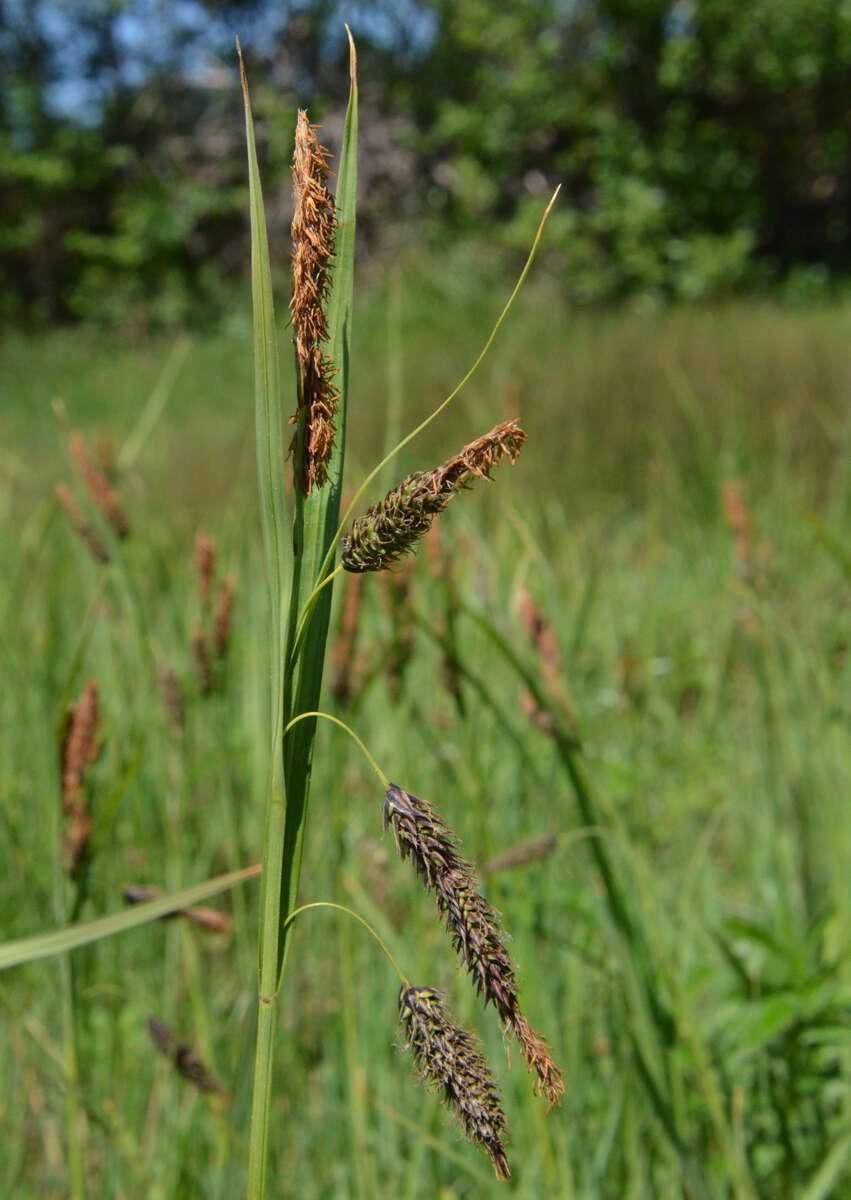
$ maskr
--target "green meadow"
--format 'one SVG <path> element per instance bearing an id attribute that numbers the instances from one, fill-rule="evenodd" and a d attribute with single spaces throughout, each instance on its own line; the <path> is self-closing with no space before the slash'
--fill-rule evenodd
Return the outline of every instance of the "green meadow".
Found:
<path id="1" fill-rule="evenodd" d="M 321 907 L 298 915 L 280 1005 L 272 1099 L 268 1195 L 303 1198 L 421 1198 L 822 1198 L 851 1196 L 851 605 L 851 306 L 791 309 L 764 301 L 662 311 L 574 312 L 548 281 L 546 241 L 531 278 L 480 370 L 443 415 L 386 469 L 363 503 L 374 501 L 409 471 L 434 466 L 502 420 L 518 416 L 529 437 L 517 461 L 458 497 L 413 559 L 388 573 L 336 579 L 322 708 L 352 727 L 389 779 L 435 805 L 481 872 L 483 892 L 502 914 L 526 1014 L 564 1072 L 564 1103 L 548 1113 L 519 1055 L 458 965 L 433 904 L 382 828 L 383 789 L 354 742 L 329 721 L 318 726 L 300 899 L 342 904 L 372 925 L 411 982 L 444 990 L 458 1022 L 479 1036 L 504 1098 L 512 1181 L 503 1184 L 413 1072 L 397 1016 L 398 977 L 372 936 L 347 914 Z M 0 909 L 5 942 L 125 910 L 122 888 L 145 885 L 169 893 L 260 862 L 269 739 L 268 605 L 257 494 L 250 315 L 243 296 L 217 336 L 135 341 L 88 329 L 6 334 L 0 344 L 0 671 Z M 70 1144 L 85 1197 L 234 1198 L 244 1187 L 256 1012 L 259 885 L 254 877 L 206 901 L 230 920 L 212 931 L 180 918 L 152 922 L 0 973 L 0 1195 L 68 1196 Z M 512 285 L 473 255 L 462 266 L 413 264 L 356 292 L 344 495 L 457 384 L 477 355 Z M 87 860 L 73 885 L 63 871 L 60 749 L 65 712 L 92 679 L 99 692 L 98 754 L 84 775 L 92 829 Z M 132 528 L 105 565 L 94 561 L 53 494 L 63 481 L 94 528 L 101 526 L 67 450 L 75 429 L 111 480 Z M 229 646 L 199 681 L 197 634 L 212 648 L 215 598 L 204 608 L 193 559 L 199 529 L 216 542 L 214 594 L 227 575 L 235 582 Z M 205 1093 L 151 1045 L 148 1019 L 163 1021 L 221 1086 Z M 284 300 L 278 303 L 285 412 L 294 392 Z M 163 705 L 165 673 L 178 685 Z"/>

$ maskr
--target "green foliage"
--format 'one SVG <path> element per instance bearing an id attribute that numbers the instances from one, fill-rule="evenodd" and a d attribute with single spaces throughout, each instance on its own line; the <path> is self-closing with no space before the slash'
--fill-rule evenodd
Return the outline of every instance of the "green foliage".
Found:
<path id="1" fill-rule="evenodd" d="M 437 243 L 484 234 L 511 249 L 527 244 L 531 212 L 562 181 L 557 265 L 565 291 L 575 300 L 593 303 L 636 294 L 656 300 L 716 297 L 791 277 L 793 295 L 823 295 L 851 266 L 848 70 L 851 63 L 851 17 L 839 0 L 756 1 L 595 0 L 587 4 L 532 0 L 497 11 L 483 0 L 428 0 L 419 11 L 433 23 L 414 40 L 366 6 L 361 34 L 373 134 L 361 145 L 362 231 L 376 254 L 398 245 L 401 222 L 410 222 L 413 240 L 431 226 Z M 0 141 L 0 272 L 2 319 L 91 319 L 133 327 L 206 322 L 225 311 L 246 255 L 236 79 L 232 92 L 183 76 L 179 38 L 169 52 L 170 70 L 153 60 L 142 84 L 106 93 L 93 127 L 83 127 L 45 107 L 56 64 L 28 29 L 9 34 L 0 104 L 6 119 Z M 289 137 L 296 103 L 309 105 L 312 117 L 342 128 L 342 30 L 334 5 L 311 3 L 284 18 L 274 59 L 264 58 L 258 45 L 251 65 L 265 178 L 274 195 L 288 173 Z M 86 12 L 90 33 L 108 46 L 113 21 L 132 4 L 125 2 Z M 288 242 L 286 204 L 270 211 L 273 259 L 283 262 Z M 233 60 L 212 17 L 197 36 L 229 69 Z M 223 6 L 248 40 L 256 5 Z M 80 66 L 90 83 L 98 80 L 105 53 Z"/>
<path id="2" fill-rule="evenodd" d="M 847 74 L 851 44 L 851 24 L 843 5 L 796 0 L 782 5 L 739 5 L 727 0 L 699 0 L 688 8 L 654 0 L 626 5 L 612 2 L 567 7 L 551 1 L 519 6 L 494 18 L 484 0 L 437 6 L 439 30 L 428 90 L 432 112 L 417 112 L 424 150 L 440 160 L 438 175 L 454 218 L 476 226 L 505 218 L 522 220 L 527 196 L 559 178 L 567 187 L 561 237 L 565 287 L 579 299 L 599 300 L 636 292 L 687 299 L 723 293 L 772 278 L 800 262 L 820 262 L 832 272 L 848 270 L 851 237 L 844 198 L 848 187 Z"/>
<path id="3" fill-rule="evenodd" d="M 90 129 L 54 119 L 46 123 L 36 148 L 16 148 L 8 131 L 0 135 L 0 170 L 3 176 L 0 215 L 4 231 L 0 243 L 0 318 L 55 320 L 86 319 L 129 328 L 200 323 L 221 312 L 230 298 L 236 264 L 231 257 L 243 238 L 245 190 L 234 155 L 222 153 L 215 140 L 222 124 L 221 101 L 201 93 L 172 95 L 167 84 L 159 84 L 131 100 L 118 99 L 104 114 L 100 128 Z M 196 126 L 192 142 L 187 142 L 188 124 Z M 227 254 L 217 254 L 223 244 L 231 244 Z"/>

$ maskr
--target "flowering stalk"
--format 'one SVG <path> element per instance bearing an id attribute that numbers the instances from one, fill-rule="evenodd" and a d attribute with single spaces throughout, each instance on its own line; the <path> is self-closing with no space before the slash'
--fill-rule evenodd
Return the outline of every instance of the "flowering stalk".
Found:
<path id="1" fill-rule="evenodd" d="M 63 834 L 62 858 L 64 868 L 69 878 L 76 880 L 88 855 L 93 825 L 83 788 L 84 776 L 89 766 L 98 756 L 97 732 L 99 720 L 98 686 L 96 680 L 90 680 L 69 713 L 60 753 L 62 793 L 61 804 L 63 814 L 67 819 Z"/>
<path id="2" fill-rule="evenodd" d="M 62 814 L 65 820 L 54 873 L 54 914 L 58 923 L 76 920 L 86 895 L 86 866 L 89 855 L 93 824 L 84 787 L 86 771 L 99 755 L 98 732 L 100 713 L 97 681 L 90 680 L 68 713 L 59 747 L 59 764 Z M 60 961 L 60 1004 L 62 1019 L 63 1057 L 66 1091 L 66 1115 L 68 1135 L 69 1191 L 72 1200 L 82 1200 L 85 1194 L 84 1152 L 80 1124 L 80 1086 L 76 1023 L 73 964 L 69 955 L 63 955 Z M 62 879 L 63 874 L 73 882 L 73 901 L 69 897 Z"/>
<path id="3" fill-rule="evenodd" d="M 390 783 L 384 801 L 384 826 L 392 825 L 397 848 L 403 860 L 410 857 L 426 889 L 435 893 L 437 907 L 451 936 L 454 948 L 473 979 L 477 992 L 494 1005 L 501 1019 L 517 1038 L 528 1069 L 537 1075 L 537 1087 L 546 1096 L 549 1106 L 559 1103 L 564 1090 L 561 1072 L 551 1058 L 546 1042 L 531 1028 L 520 1010 L 515 968 L 504 944 L 498 913 L 478 891 L 472 867 L 456 853 L 457 838 L 430 804 Z"/>

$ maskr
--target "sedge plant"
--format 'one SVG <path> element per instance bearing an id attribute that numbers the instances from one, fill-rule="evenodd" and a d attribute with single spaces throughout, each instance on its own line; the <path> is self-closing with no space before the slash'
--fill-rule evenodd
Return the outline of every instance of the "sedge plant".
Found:
<path id="1" fill-rule="evenodd" d="M 328 190 L 329 161 L 305 112 L 298 114 L 293 161 L 294 198 L 291 319 L 296 387 L 292 440 L 285 445 L 269 253 L 249 97 L 243 70 L 250 197 L 258 473 L 270 609 L 269 675 L 271 692 L 268 781 L 260 909 L 257 1030 L 248 1161 L 248 1196 L 265 1196 L 271 1110 L 275 1033 L 298 901 L 299 879 L 309 802 L 313 749 L 322 683 L 333 581 L 341 570 L 359 574 L 384 570 L 412 551 L 436 517 L 462 489 L 507 458 L 512 464 L 526 436 L 516 421 L 503 422 L 436 468 L 411 474 L 351 525 L 348 521 L 366 488 L 400 450 L 443 410 L 477 368 L 508 312 L 534 256 L 551 203 L 540 226 L 524 270 L 481 355 L 467 376 L 425 422 L 394 446 L 358 489 L 341 523 L 339 518 L 350 376 L 358 109 L 355 48 L 350 36 L 350 92 L 334 198 Z M 549 1105 L 558 1102 L 564 1086 L 544 1040 L 533 1031 L 520 1010 L 514 967 L 505 948 L 496 912 L 478 891 L 472 868 L 455 852 L 455 836 L 431 806 L 390 782 L 368 753 L 385 792 L 384 821 L 392 829 L 401 858 L 410 858 L 427 890 L 432 892 L 453 945 L 485 1003 L 492 1003 L 507 1032 L 514 1036 Z M 489 1153 L 498 1178 L 510 1176 L 503 1146 L 504 1119 L 493 1080 L 470 1035 L 453 1024 L 442 998 L 430 987 L 413 987 L 400 971 L 399 1012 L 420 1077 L 438 1088 L 470 1140 Z M 288 457 L 293 473 L 291 511 L 287 501 L 282 465 Z M 341 564 L 333 563 L 342 543 Z"/>

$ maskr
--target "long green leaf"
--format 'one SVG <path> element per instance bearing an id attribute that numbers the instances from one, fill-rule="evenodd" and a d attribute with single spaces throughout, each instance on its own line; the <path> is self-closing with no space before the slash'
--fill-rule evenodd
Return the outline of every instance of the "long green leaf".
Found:
<path id="1" fill-rule="evenodd" d="M 266 222 L 256 151 L 252 114 L 245 76 L 240 55 L 240 66 L 245 110 L 248 163 L 251 240 L 251 272 L 255 383 L 256 439 L 261 514 L 267 575 L 272 615 L 273 645 L 270 666 L 273 701 L 282 694 L 284 621 L 282 600 L 286 583 L 285 565 L 288 558 L 287 520 L 283 475 L 284 448 L 277 340 Z"/>
<path id="2" fill-rule="evenodd" d="M 267 234 L 249 94 L 240 52 L 240 68 L 245 109 L 251 234 L 251 261 L 255 381 L 255 411 L 259 493 L 271 618 L 269 646 L 271 702 L 271 730 L 258 945 L 258 1016 L 250 1134 L 247 1195 L 260 1198 L 264 1194 L 271 1101 L 271 1087 L 276 1009 L 275 1000 L 280 935 L 280 884 L 284 851 L 285 805 L 283 758 L 285 643 L 284 608 L 285 566 L 290 554 L 283 477 L 284 454 L 277 343 Z"/>
<path id="3" fill-rule="evenodd" d="M 214 896 L 258 875 L 260 871 L 259 866 L 251 866 L 203 882 L 112 915 L 73 925 L 64 928 L 11 941 L 0 946 L 0 970 L 62 953 L 145 924 Z"/>
<path id="4" fill-rule="evenodd" d="M 259 953 L 261 968 L 265 952 L 275 955 L 273 922 L 264 918 L 271 900 L 266 886 L 281 858 L 284 796 L 282 766 L 285 631 L 284 614 L 285 565 L 289 554 L 283 472 L 284 453 L 277 342 L 267 232 L 249 95 L 240 55 L 240 66 L 246 119 L 251 237 L 251 268 L 254 344 L 256 441 L 260 505 L 271 618 L 269 658 L 272 728 L 264 846 L 264 868 L 261 907 L 263 933 Z"/>

